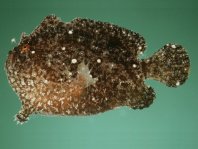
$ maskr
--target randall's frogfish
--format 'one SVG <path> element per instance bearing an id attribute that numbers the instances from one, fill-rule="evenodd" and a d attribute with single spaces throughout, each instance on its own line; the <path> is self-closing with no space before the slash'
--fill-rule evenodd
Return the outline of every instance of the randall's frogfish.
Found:
<path id="1" fill-rule="evenodd" d="M 8 79 L 12 87 L 19 97 L 22 104 L 21 110 L 16 116 L 16 120 L 21 123 L 26 122 L 30 114 L 59 115 L 90 115 L 95 114 L 116 108 L 122 106 L 127 106 L 133 109 L 141 109 L 147 107 L 152 104 L 155 97 L 155 93 L 152 87 L 145 85 L 144 80 L 149 79 L 157 80 L 171 87 L 176 87 L 184 83 L 188 77 L 190 64 L 190 60 L 185 50 L 181 45 L 169 43 L 165 45 L 151 57 L 146 59 L 141 59 L 137 56 L 143 53 L 146 48 L 145 39 L 137 33 L 113 24 L 89 19 L 77 18 L 69 22 L 65 23 L 53 15 L 46 17 L 36 29 L 29 35 L 22 33 L 20 42 L 13 50 L 9 52 L 5 67 L 7 72 Z"/>

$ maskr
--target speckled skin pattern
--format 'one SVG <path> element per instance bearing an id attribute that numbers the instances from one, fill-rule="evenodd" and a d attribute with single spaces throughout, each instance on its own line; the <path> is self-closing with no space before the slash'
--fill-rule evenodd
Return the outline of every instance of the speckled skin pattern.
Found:
<path id="1" fill-rule="evenodd" d="M 5 67 L 7 72 L 9 82 L 20 98 L 22 103 L 21 109 L 16 116 L 16 120 L 21 123 L 27 120 L 30 114 L 65 115 L 89 115 L 107 111 L 122 106 L 128 106 L 134 109 L 141 109 L 150 105 L 155 97 L 155 93 L 152 88 L 144 84 L 144 79 L 151 78 L 160 81 L 171 87 L 176 87 L 184 83 L 188 76 L 190 64 L 188 56 L 182 46 L 174 44 L 167 44 L 151 57 L 147 59 L 141 60 L 137 56 L 143 53 L 146 47 L 144 38 L 137 33 L 112 24 L 88 19 L 77 18 L 70 22 L 65 23 L 53 15 L 49 15 L 41 23 L 30 35 L 22 34 L 21 41 L 13 50 L 9 52 Z"/>

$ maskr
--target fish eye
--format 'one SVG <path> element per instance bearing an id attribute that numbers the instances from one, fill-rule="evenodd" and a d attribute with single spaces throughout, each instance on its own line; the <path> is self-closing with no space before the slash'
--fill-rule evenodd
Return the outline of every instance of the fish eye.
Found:
<path id="1" fill-rule="evenodd" d="M 23 45 L 20 49 L 21 54 L 22 53 L 26 53 L 30 50 L 30 46 L 27 44 Z"/>

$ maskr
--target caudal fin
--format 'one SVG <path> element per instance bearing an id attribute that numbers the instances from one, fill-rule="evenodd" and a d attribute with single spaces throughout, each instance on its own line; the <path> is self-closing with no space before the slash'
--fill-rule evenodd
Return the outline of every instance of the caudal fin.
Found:
<path id="1" fill-rule="evenodd" d="M 168 86 L 172 87 L 176 87 L 184 83 L 188 77 L 189 74 L 190 62 L 189 58 L 184 48 L 180 45 L 170 44 L 166 44 L 165 46 L 158 51 L 151 57 L 147 59 L 143 60 L 142 64 L 143 70 L 143 71 L 145 74 L 146 78 L 151 78 L 159 81 L 164 83 Z"/>

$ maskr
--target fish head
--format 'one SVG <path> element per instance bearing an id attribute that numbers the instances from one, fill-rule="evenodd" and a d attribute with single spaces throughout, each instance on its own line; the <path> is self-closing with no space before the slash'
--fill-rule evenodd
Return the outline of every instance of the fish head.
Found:
<path id="1" fill-rule="evenodd" d="M 26 65 L 26 63 L 29 59 L 30 61 L 30 46 L 27 44 L 21 44 L 17 45 L 17 46 L 12 49 L 14 50 L 9 51 L 6 63 L 6 67 L 10 66 L 11 67 L 15 67 L 20 65 L 21 66 Z"/>

